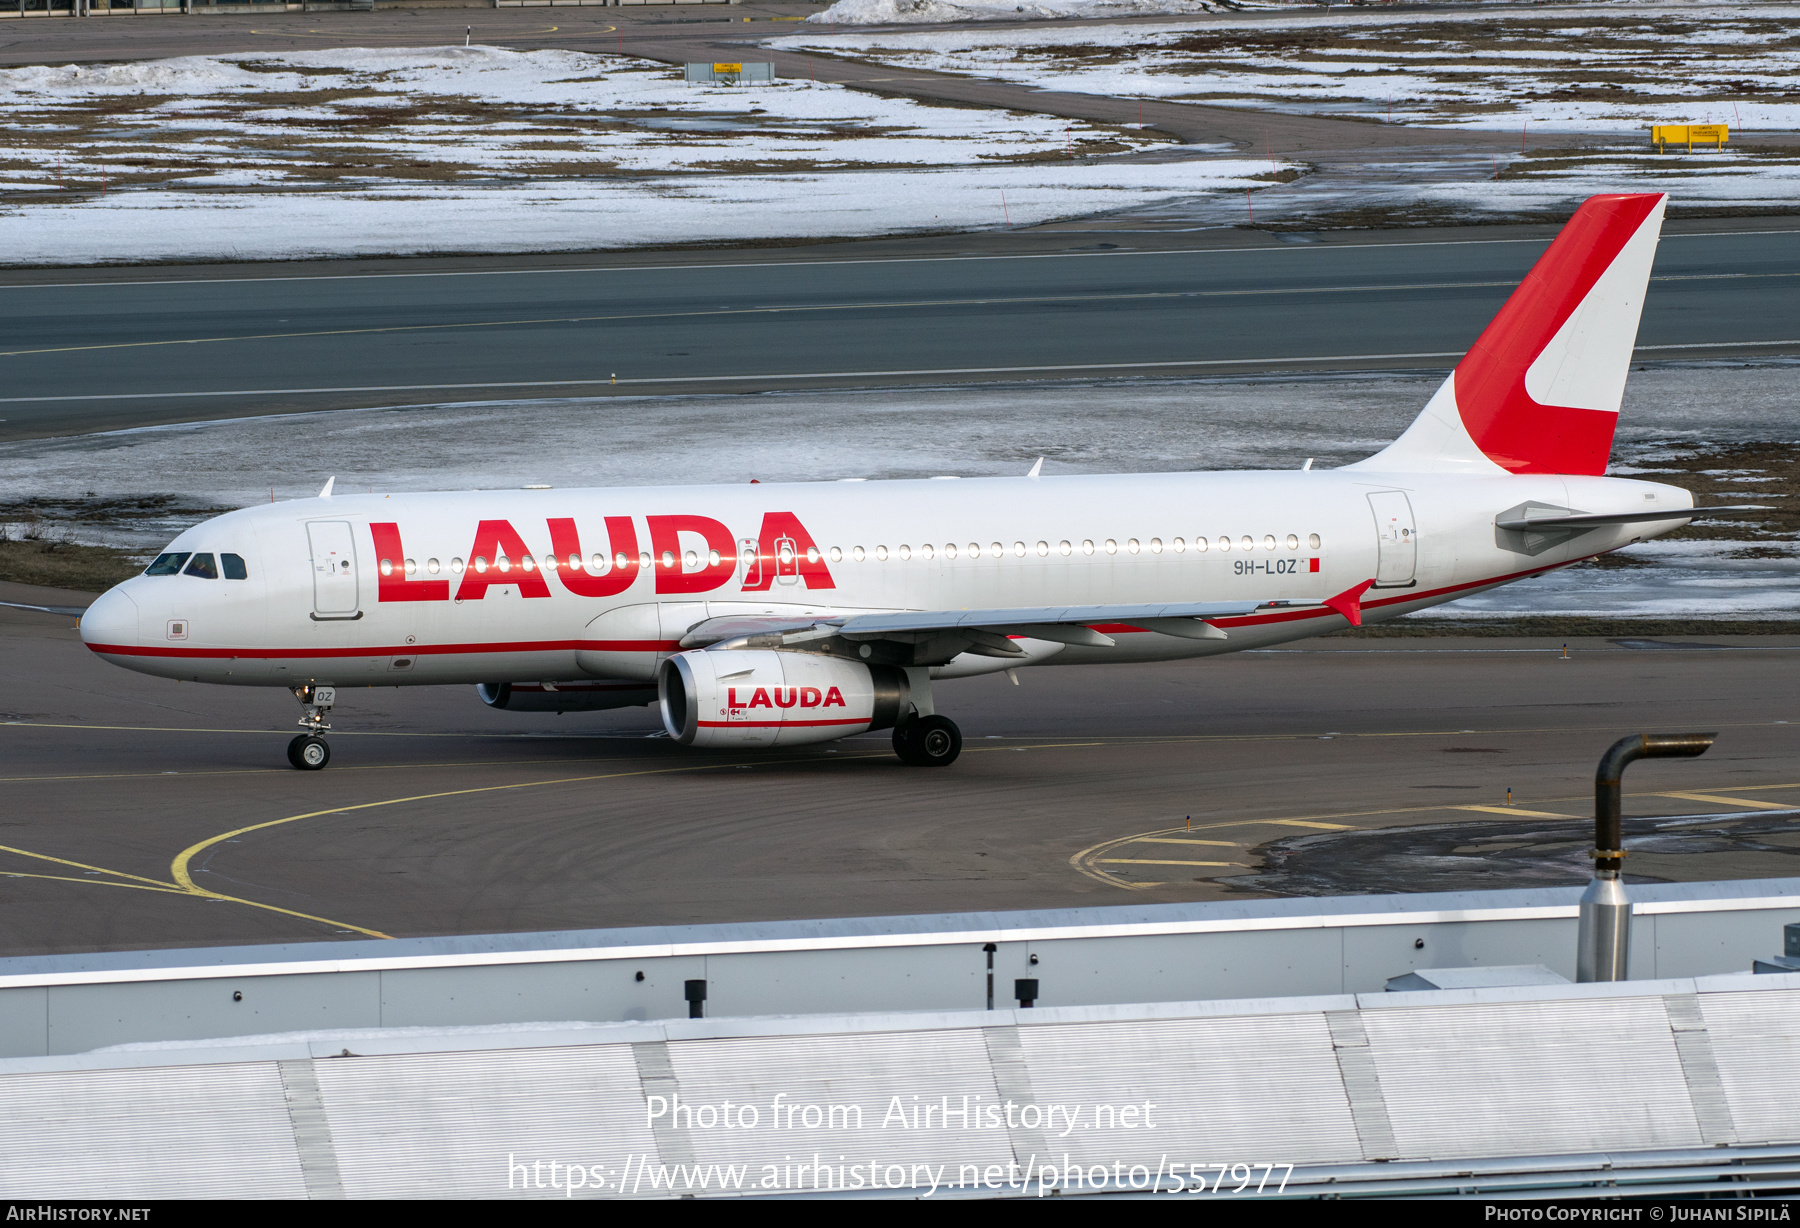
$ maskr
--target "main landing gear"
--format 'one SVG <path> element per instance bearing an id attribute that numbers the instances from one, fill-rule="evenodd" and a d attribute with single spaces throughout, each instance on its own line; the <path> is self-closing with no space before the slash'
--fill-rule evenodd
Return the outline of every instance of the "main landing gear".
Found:
<path id="1" fill-rule="evenodd" d="M 324 715 L 330 711 L 335 701 L 335 686 L 306 684 L 290 688 L 297 699 L 304 707 L 304 715 L 297 723 L 307 731 L 291 740 L 287 749 L 288 760 L 295 769 L 312 771 L 322 769 L 330 762 L 330 749 L 323 735 L 330 727 L 324 720 Z"/>
<path id="2" fill-rule="evenodd" d="M 901 761 L 912 766 L 947 766 L 956 760 L 962 748 L 962 736 L 957 724 L 942 715 L 910 716 L 895 727 L 893 734 L 894 751 Z"/>

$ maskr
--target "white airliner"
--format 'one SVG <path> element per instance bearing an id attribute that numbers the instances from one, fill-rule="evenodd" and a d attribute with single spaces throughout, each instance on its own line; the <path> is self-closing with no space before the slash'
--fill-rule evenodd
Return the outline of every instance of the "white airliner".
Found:
<path id="1" fill-rule="evenodd" d="M 981 478 L 975 479 L 334 496 L 244 508 L 186 530 L 143 573 L 102 595 L 79 624 L 86 645 L 107 660 L 148 674 L 191 681 L 289 688 L 305 707 L 288 759 L 299 769 L 328 763 L 324 717 L 343 687 L 474 683 L 489 706 L 518 711 L 578 711 L 657 703 L 670 737 L 697 747 L 790 746 L 892 728 L 895 753 L 910 765 L 949 765 L 961 751 L 961 732 L 934 707 L 932 681 L 1040 665 L 1176 660 L 1255 648 L 1384 620 L 1567 565 L 1686 525 L 1697 509 L 1679 487 L 1604 476 L 1665 204 L 1661 195 L 1603 195 L 1586 201 L 1402 437 L 1376 456 L 1335 470 Z"/>

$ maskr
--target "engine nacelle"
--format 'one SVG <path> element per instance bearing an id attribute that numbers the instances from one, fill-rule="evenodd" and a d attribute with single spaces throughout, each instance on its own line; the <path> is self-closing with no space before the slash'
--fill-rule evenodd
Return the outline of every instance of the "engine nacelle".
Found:
<path id="1" fill-rule="evenodd" d="M 792 745 L 828 741 L 895 725 L 910 704 L 906 672 L 890 666 L 873 666 L 828 656 L 780 650 L 730 649 L 684 651 L 663 662 L 658 681 L 661 712 L 666 731 L 679 742 L 700 747 Z"/>
<path id="2" fill-rule="evenodd" d="M 655 688 L 643 682 L 621 681 L 598 682 L 584 680 L 558 683 L 486 683 L 477 685 L 478 697 L 489 707 L 517 712 L 544 712 L 597 711 L 653 703 L 657 697 Z"/>

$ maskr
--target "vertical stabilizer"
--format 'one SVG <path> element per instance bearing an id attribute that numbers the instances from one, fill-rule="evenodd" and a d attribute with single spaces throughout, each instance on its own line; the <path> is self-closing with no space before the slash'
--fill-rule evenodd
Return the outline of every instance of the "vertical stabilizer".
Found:
<path id="1" fill-rule="evenodd" d="M 1584 202 L 1405 434 L 1382 453 L 1347 468 L 1368 470 L 1603 475 L 1608 460 L 1666 202 L 1660 193 L 1595 196 Z"/>

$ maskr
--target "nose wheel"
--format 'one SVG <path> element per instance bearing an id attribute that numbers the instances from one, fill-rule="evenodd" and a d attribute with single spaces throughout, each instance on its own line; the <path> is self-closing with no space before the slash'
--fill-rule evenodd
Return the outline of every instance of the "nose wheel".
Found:
<path id="1" fill-rule="evenodd" d="M 947 766 L 956 760 L 962 748 L 962 736 L 957 725 L 947 717 L 933 715 L 922 717 L 914 717 L 896 726 L 893 735 L 893 744 L 896 755 L 907 765 L 940 767 Z"/>
<path id="2" fill-rule="evenodd" d="M 322 769 L 330 762 L 330 749 L 323 735 L 330 727 L 323 719 L 335 703 L 335 686 L 307 684 L 291 688 L 295 698 L 303 705 L 304 713 L 298 723 L 306 731 L 292 739 L 287 748 L 288 760 L 293 767 L 300 770 L 314 771 Z"/>

